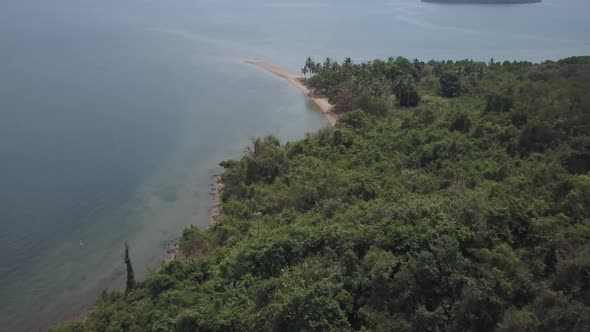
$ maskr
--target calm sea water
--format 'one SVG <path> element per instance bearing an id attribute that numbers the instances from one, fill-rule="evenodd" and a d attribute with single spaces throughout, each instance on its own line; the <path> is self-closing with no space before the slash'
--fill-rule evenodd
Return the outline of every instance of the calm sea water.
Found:
<path id="1" fill-rule="evenodd" d="M 204 227 L 208 224 L 209 187 L 220 160 L 239 156 L 250 137 L 273 133 L 285 140 L 298 138 L 325 125 L 325 120 L 298 92 L 276 77 L 239 62 L 242 58 L 260 57 L 296 71 L 307 56 L 341 58 L 348 56 L 361 60 L 399 55 L 422 59 L 513 59 L 538 61 L 590 53 L 590 20 L 586 19 L 590 6 L 585 0 L 546 0 L 543 4 L 498 6 L 423 4 L 416 0 L 385 1 L 321 0 L 188 1 L 74 0 L 34 1 L 26 0 L 0 2 L 0 331 L 38 330 L 84 309 L 104 287 L 117 288 L 123 286 L 121 252 L 125 241 L 130 242 L 135 268 L 141 277 L 157 266 L 166 243 L 190 223 Z"/>

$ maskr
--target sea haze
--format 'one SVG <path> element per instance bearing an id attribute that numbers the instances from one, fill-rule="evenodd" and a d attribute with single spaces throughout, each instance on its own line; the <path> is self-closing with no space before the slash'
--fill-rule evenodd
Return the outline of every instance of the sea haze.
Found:
<path id="1" fill-rule="evenodd" d="M 239 157 L 251 137 L 273 133 L 285 140 L 296 139 L 325 125 L 325 121 L 313 106 L 286 82 L 255 67 L 241 64 L 240 59 L 258 57 L 296 71 L 307 56 L 362 60 L 399 55 L 422 59 L 533 60 L 557 59 L 566 56 L 590 54 L 590 21 L 586 16 L 590 7 L 584 0 L 552 1 L 528 5 L 438 5 L 413 1 L 293 0 L 212 1 L 70 0 L 36 1 L 1 2 L 0 8 L 0 331 L 36 330 L 80 313 L 96 300 L 102 288 L 119 289 L 124 285 L 121 254 L 125 241 L 130 243 L 132 260 L 139 278 L 158 266 L 167 242 L 180 234 L 187 225 L 207 226 L 211 176 L 219 171 L 218 161 Z"/>

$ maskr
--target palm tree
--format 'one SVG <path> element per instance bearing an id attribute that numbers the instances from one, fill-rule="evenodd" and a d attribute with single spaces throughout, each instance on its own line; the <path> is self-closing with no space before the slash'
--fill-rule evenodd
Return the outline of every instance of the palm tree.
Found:
<path id="1" fill-rule="evenodd" d="M 305 79 L 308 71 L 307 63 L 302 69 L 301 67 L 301 71 L 303 74 Z"/>
<path id="2" fill-rule="evenodd" d="M 328 70 L 332 67 L 331 66 L 332 61 L 328 56 L 325 60 L 323 65 L 324 69 Z"/>
<path id="3" fill-rule="evenodd" d="M 311 76 L 315 71 L 315 64 L 312 58 L 310 57 L 308 57 L 305 62 L 304 69 L 306 69 L 306 72 L 309 72 Z M 305 76 L 305 73 L 304 74 Z"/>
<path id="4" fill-rule="evenodd" d="M 352 66 L 352 61 L 350 57 L 346 57 L 341 66 L 342 73 L 344 73 L 345 77 L 350 77 L 352 74 L 353 67 Z"/>
<path id="5" fill-rule="evenodd" d="M 333 61 L 335 62 L 332 62 L 330 70 L 331 69 L 333 71 L 338 71 L 339 65 L 337 61 Z"/>

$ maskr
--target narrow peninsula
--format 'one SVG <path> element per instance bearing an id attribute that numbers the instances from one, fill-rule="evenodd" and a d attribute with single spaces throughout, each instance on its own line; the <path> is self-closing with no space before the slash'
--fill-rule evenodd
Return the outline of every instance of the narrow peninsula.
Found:
<path id="1" fill-rule="evenodd" d="M 336 114 L 332 112 L 333 106 L 326 97 L 319 96 L 309 89 L 304 83 L 305 77 L 296 74 L 259 59 L 249 59 L 247 60 L 241 60 L 242 63 L 251 64 L 268 71 L 287 80 L 292 85 L 312 100 L 320 109 L 327 120 L 330 126 L 334 126 L 338 118 Z"/>

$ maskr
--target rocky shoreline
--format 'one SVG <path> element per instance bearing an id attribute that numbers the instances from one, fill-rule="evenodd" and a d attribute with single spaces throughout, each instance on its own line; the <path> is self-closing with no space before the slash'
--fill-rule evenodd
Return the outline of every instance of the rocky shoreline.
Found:
<path id="1" fill-rule="evenodd" d="M 222 180 L 221 175 L 214 175 L 212 178 L 212 183 L 210 184 L 209 197 L 209 225 L 214 223 L 221 217 L 222 191 L 224 186 Z M 165 251 L 160 260 L 160 268 L 169 263 L 178 257 L 180 236 L 166 242 L 165 247 Z"/>
<path id="2" fill-rule="evenodd" d="M 176 238 L 171 240 L 166 243 L 165 252 L 164 257 L 163 255 L 161 266 L 163 266 L 167 264 L 176 258 L 178 254 L 179 246 L 179 242 L 180 238 Z"/>
<path id="3" fill-rule="evenodd" d="M 221 215 L 222 193 L 224 185 L 223 184 L 221 175 L 215 175 L 213 178 L 213 182 L 210 187 L 210 194 L 209 192 L 210 200 L 210 209 L 209 214 L 210 224 L 214 223 L 218 220 Z"/>

